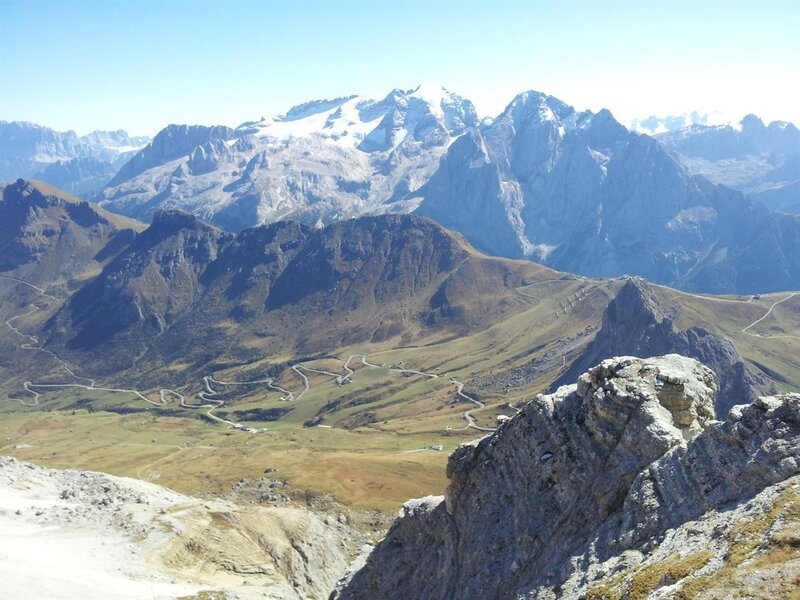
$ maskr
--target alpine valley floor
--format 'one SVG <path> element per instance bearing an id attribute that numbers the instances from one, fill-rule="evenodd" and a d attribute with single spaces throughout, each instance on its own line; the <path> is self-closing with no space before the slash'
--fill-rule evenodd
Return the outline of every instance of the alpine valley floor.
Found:
<path id="1" fill-rule="evenodd" d="M 375 344 L 344 348 L 323 358 L 293 362 L 274 378 L 274 385 L 290 392 L 294 399 L 264 383 L 232 386 L 217 382 L 251 381 L 250 375 L 268 362 L 197 374 L 197 381 L 181 387 L 166 381 L 138 392 L 156 404 L 149 404 L 134 392 L 108 390 L 127 388 L 119 379 L 89 387 L 89 382 L 51 375 L 43 385 L 29 384 L 29 390 L 7 387 L 0 427 L 0 452 L 49 466 L 93 469 L 153 481 L 190 494 L 225 494 L 239 479 L 256 479 L 267 469 L 275 469 L 296 497 L 329 496 L 347 506 L 393 512 L 408 498 L 442 492 L 446 455 L 460 443 L 494 428 L 498 419 L 515 414 L 514 404 L 545 390 L 584 348 L 600 327 L 602 310 L 624 282 L 564 277 L 516 289 L 530 307 L 476 334 L 450 339 L 422 339 L 413 347 L 391 348 Z M 800 388 L 800 296 L 789 293 L 742 298 L 696 296 L 654 286 L 659 301 L 677 313 L 677 324 L 713 323 L 717 331 L 733 340 L 751 367 L 768 377 L 782 392 Z M 21 333 L 5 331 L 3 344 L 26 342 L 22 318 L 12 321 Z M 188 399 L 184 406 L 169 394 L 161 405 L 158 390 L 171 384 Z M 211 414 L 263 433 L 246 432 L 207 417 Z M 57 363 L 57 358 L 28 350 L 24 355 Z M 214 377 L 208 385 L 215 393 L 209 396 L 202 377 Z M 60 387 L 62 382 L 83 387 Z M 204 408 L 187 408 L 190 402 Z"/>

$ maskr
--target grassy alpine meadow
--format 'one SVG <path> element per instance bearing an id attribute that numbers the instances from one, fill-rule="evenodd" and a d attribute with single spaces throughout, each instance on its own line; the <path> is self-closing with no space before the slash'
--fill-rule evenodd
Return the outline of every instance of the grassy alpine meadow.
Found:
<path id="1" fill-rule="evenodd" d="M 0 452 L 52 466 L 92 469 L 154 481 L 188 494 L 223 493 L 241 478 L 260 478 L 266 468 L 273 468 L 295 493 L 329 494 L 344 505 L 393 512 L 409 497 L 442 493 L 446 485 L 444 470 L 448 453 L 460 443 L 486 434 L 469 426 L 464 414 L 468 410 L 478 427 L 494 429 L 500 416 L 514 416 L 513 404 L 545 391 L 599 328 L 603 309 L 621 286 L 621 281 L 574 278 L 538 282 L 515 290 L 528 307 L 499 322 L 468 335 L 444 337 L 439 333 L 399 348 L 388 342 L 351 345 L 317 358 L 298 360 L 290 356 L 260 357 L 254 364 L 225 368 L 208 374 L 220 382 L 260 381 L 262 372 L 274 373 L 273 384 L 292 393 L 294 400 L 263 383 L 232 385 L 210 384 L 217 394 L 205 397 L 224 402 L 216 407 L 197 395 L 205 386 L 192 364 L 174 364 L 160 373 L 188 382 L 175 388 L 193 408 L 182 407 L 170 393 L 162 407 L 147 403 L 131 393 L 78 388 L 32 388 L 40 394 L 37 406 L 29 406 L 33 397 L 19 389 L 16 378 L 2 385 L 8 400 L 0 405 Z M 781 390 L 800 388 L 800 296 L 789 293 L 717 297 L 690 294 L 655 286 L 662 305 L 676 313 L 678 326 L 704 325 L 733 340 L 751 366 L 770 377 Z M 523 384 L 504 383 L 504 376 L 534 364 L 542 367 L 528 371 Z M 208 411 L 219 418 L 266 432 L 248 433 L 211 419 Z M 148 399 L 158 401 L 159 387 L 142 392 Z M 97 382 L 97 386 L 126 388 L 124 382 Z M 57 381 L 58 373 L 48 373 L 44 381 Z M 305 379 L 288 365 L 298 364 Z M 459 382 L 468 398 L 458 395 Z"/>

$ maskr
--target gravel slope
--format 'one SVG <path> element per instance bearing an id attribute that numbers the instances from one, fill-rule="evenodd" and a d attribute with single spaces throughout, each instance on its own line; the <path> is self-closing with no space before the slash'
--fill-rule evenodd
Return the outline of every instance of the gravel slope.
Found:
<path id="1" fill-rule="evenodd" d="M 226 598 L 325 598 L 359 547 L 345 524 L 329 517 L 324 520 L 304 508 L 241 506 L 230 502 L 187 497 L 151 483 L 93 472 L 48 469 L 0 456 L 0 577 L 3 599 L 31 598 L 132 599 L 190 597 L 205 589 L 223 592 Z"/>

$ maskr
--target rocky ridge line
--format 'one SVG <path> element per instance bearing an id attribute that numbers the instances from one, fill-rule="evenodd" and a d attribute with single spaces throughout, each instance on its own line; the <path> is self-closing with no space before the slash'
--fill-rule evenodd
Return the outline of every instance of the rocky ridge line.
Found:
<path id="1" fill-rule="evenodd" d="M 448 465 L 449 486 L 444 497 L 431 497 L 408 502 L 394 526 L 358 572 L 341 586 L 336 599 L 442 598 L 578 598 L 615 575 L 615 585 L 630 592 L 638 574 L 656 557 L 673 556 L 686 550 L 676 540 L 685 540 L 688 524 L 699 519 L 706 527 L 694 526 L 704 557 L 699 566 L 710 571 L 723 569 L 733 553 L 738 516 L 764 506 L 746 500 L 777 495 L 775 486 L 800 473 L 800 394 L 766 397 L 732 409 L 726 422 L 713 421 L 713 402 L 716 389 L 713 373 L 696 361 L 677 355 L 648 359 L 626 357 L 607 360 L 580 377 L 579 382 L 533 400 L 494 434 L 456 449 Z M 635 597 L 658 597 L 660 587 L 674 591 L 693 579 L 685 572 L 679 581 L 646 580 L 646 593 Z"/>
<path id="2" fill-rule="evenodd" d="M 634 278 L 627 281 L 604 311 L 601 328 L 582 354 L 554 384 L 552 389 L 575 381 L 584 371 L 604 360 L 615 356 L 630 355 L 645 357 L 676 353 L 696 359 L 714 371 L 719 387 L 715 402 L 715 411 L 718 417 L 723 418 L 734 404 L 754 401 L 759 396 L 775 393 L 775 388 L 760 375 L 750 370 L 734 345 L 729 339 L 716 335 L 701 327 L 697 326 L 682 330 L 677 327 L 674 318 L 659 301 L 651 286 L 643 280 Z"/>

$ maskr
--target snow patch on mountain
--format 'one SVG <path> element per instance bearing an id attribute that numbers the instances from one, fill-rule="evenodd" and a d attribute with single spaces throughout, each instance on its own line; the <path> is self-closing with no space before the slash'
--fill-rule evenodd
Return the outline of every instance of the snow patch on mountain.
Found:
<path id="1" fill-rule="evenodd" d="M 363 119 L 360 109 L 367 101 L 359 96 L 329 101 L 322 101 L 315 103 L 313 108 L 294 108 L 285 115 L 281 115 L 254 125 L 248 124 L 238 130 L 253 134 L 259 138 L 272 138 L 276 140 L 285 141 L 293 138 L 317 136 L 322 139 L 354 145 L 361 141 L 367 134 L 378 126 L 382 116 L 369 120 Z"/>
<path id="2" fill-rule="evenodd" d="M 235 129 L 170 126 L 158 134 L 152 143 L 126 165 L 102 193 L 101 202 L 110 209 L 147 220 L 160 207 L 179 207 L 232 230 L 292 217 L 308 224 L 326 223 L 359 215 L 413 210 L 418 204 L 412 193 L 425 183 L 437 167 L 440 158 L 458 136 L 479 124 L 473 104 L 439 86 L 426 85 L 408 91 L 394 90 L 379 100 L 353 96 L 303 103 L 276 117 L 244 123 Z"/>

